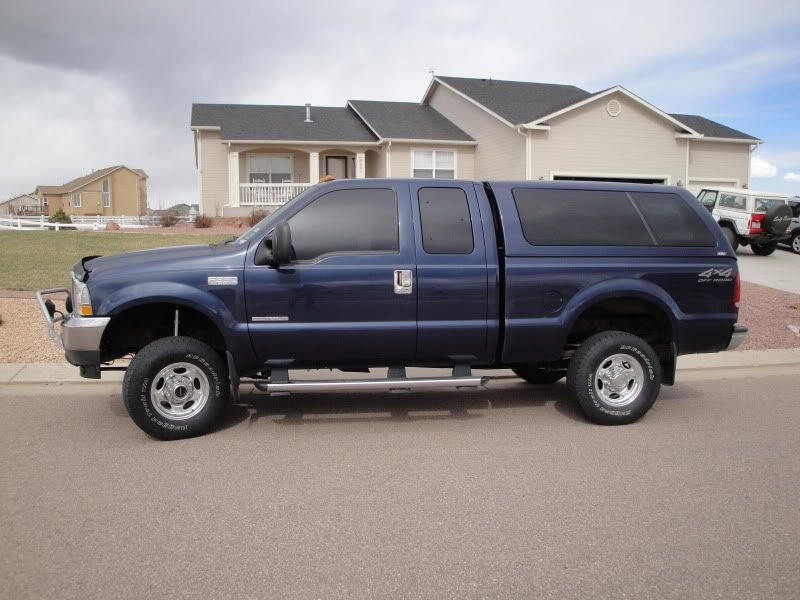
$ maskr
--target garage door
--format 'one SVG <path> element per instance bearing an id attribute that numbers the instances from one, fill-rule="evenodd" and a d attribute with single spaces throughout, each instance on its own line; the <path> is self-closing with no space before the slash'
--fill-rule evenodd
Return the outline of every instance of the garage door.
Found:
<path id="1" fill-rule="evenodd" d="M 654 178 L 623 176 L 611 176 L 561 175 L 554 175 L 552 180 L 581 181 L 619 182 L 626 183 L 655 184 L 665 184 L 665 178 Z"/>
<path id="2" fill-rule="evenodd" d="M 696 196 L 702 189 L 707 188 L 731 187 L 735 188 L 738 187 L 738 180 L 714 180 L 714 181 L 695 179 L 690 179 L 689 182 L 688 189 Z"/>

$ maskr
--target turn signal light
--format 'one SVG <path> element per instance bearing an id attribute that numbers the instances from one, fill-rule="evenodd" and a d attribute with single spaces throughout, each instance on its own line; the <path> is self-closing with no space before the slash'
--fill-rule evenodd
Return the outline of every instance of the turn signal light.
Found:
<path id="1" fill-rule="evenodd" d="M 81 305 L 80 308 L 80 314 L 83 316 L 92 316 L 93 314 L 92 308 L 91 305 Z"/>

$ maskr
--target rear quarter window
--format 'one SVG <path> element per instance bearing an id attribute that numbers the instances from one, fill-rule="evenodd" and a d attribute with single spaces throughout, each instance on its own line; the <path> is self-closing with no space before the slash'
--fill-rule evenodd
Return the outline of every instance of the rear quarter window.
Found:
<path id="1" fill-rule="evenodd" d="M 772 198 L 762 198 L 756 197 L 754 203 L 754 213 L 765 213 L 771 208 L 775 206 L 787 204 L 785 200 Z"/>
<path id="2" fill-rule="evenodd" d="M 632 202 L 625 192 L 590 190 L 567 190 L 543 188 L 515 188 L 512 192 L 525 239 L 531 245 L 552 246 L 653 246 L 654 242 Z"/>
<path id="3" fill-rule="evenodd" d="M 747 209 L 747 201 L 745 196 L 733 194 L 722 193 L 718 203 L 718 207 L 744 211 Z"/>
<path id="4" fill-rule="evenodd" d="M 647 222 L 659 246 L 676 246 L 705 247 L 716 246 L 715 238 L 695 211 L 678 195 L 669 193 L 640 193 L 630 194 Z"/>

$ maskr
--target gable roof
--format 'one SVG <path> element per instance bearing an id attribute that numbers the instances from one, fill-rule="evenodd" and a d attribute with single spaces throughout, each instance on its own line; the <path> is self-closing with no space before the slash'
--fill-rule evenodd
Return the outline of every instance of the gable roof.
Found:
<path id="1" fill-rule="evenodd" d="M 459 128 L 432 107 L 412 102 L 398 102 L 351 100 L 347 103 L 375 134 L 381 139 L 474 142 L 473 138 Z"/>
<path id="2" fill-rule="evenodd" d="M 374 143 L 378 139 L 350 109 L 338 107 L 311 107 L 311 123 L 305 123 L 305 106 L 220 104 L 192 104 L 191 127 L 195 129 L 205 127 L 220 128 L 222 139 L 232 141 L 308 141 L 355 142 Z"/>
<path id="3" fill-rule="evenodd" d="M 126 169 L 143 178 L 147 178 L 146 173 L 140 169 L 132 169 L 122 165 L 117 165 L 94 171 L 90 174 L 79 177 L 64 184 L 55 186 L 49 185 L 41 185 L 37 186 L 36 191 L 43 194 L 63 194 L 72 192 L 85 186 L 92 182 L 104 177 L 119 169 Z"/>
<path id="4" fill-rule="evenodd" d="M 692 137 L 737 140 L 751 140 L 755 143 L 761 143 L 759 139 L 701 116 L 695 115 L 671 114 L 665 112 L 618 85 L 593 93 L 588 92 L 575 86 L 567 85 L 441 76 L 435 76 L 422 101 L 426 103 L 435 83 L 440 83 L 470 100 L 512 127 L 525 125 L 539 129 L 544 120 L 564 113 L 617 91 L 621 92 L 655 112 L 674 125 L 678 132 L 687 132 Z"/>
<path id="5" fill-rule="evenodd" d="M 6 204 L 19 199 L 27 198 L 34 201 L 38 202 L 42 199 L 32 193 L 26 193 L 24 194 L 20 194 L 15 196 L 0 200 L 0 205 Z"/>
<path id="6" fill-rule="evenodd" d="M 706 137 L 737 139 L 750 140 L 759 140 L 754 136 L 752 136 L 719 123 L 698 115 L 675 114 L 671 114 L 672 117 L 689 126 L 696 131 Z"/>
<path id="7" fill-rule="evenodd" d="M 485 79 L 479 79 L 443 76 L 435 76 L 434 81 L 440 82 L 473 100 L 504 120 L 511 126 L 529 122 L 587 98 L 592 94 L 580 88 L 570 85 Z M 428 93 L 422 102 L 427 101 Z"/>

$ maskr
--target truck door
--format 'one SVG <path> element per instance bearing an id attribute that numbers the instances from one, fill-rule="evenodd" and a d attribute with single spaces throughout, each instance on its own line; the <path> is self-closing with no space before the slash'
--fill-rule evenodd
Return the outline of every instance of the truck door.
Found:
<path id="1" fill-rule="evenodd" d="M 407 185 L 354 183 L 343 181 L 310 200 L 288 217 L 296 261 L 279 269 L 254 264 L 252 251 L 248 252 L 245 287 L 249 330 L 254 349 L 260 360 L 273 365 L 314 366 L 354 366 L 404 363 L 415 355 L 417 294 L 412 227 Z"/>
<path id="2" fill-rule="evenodd" d="M 418 318 L 417 357 L 425 362 L 459 363 L 478 363 L 490 361 L 487 318 L 489 287 L 486 250 L 479 209 L 473 183 L 419 180 L 410 183 L 410 196 L 415 225 L 417 270 Z"/>

